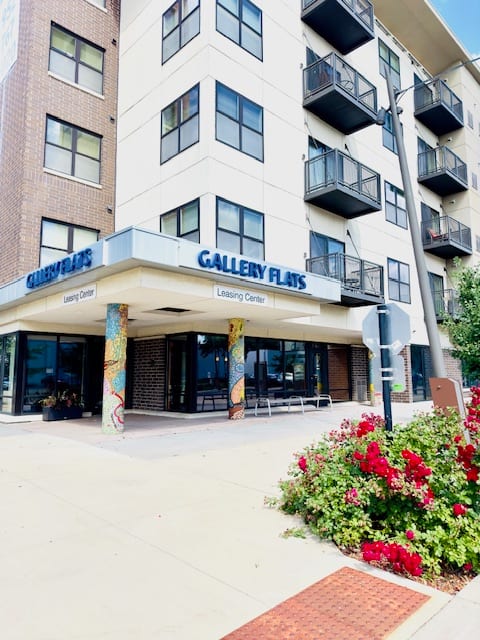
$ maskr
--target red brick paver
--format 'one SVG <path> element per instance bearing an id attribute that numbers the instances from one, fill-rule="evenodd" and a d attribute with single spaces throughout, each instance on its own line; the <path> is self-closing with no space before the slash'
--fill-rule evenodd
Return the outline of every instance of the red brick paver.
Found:
<path id="1" fill-rule="evenodd" d="M 426 595 L 389 582 L 360 571 L 344 567 L 311 586 L 224 637 L 222 640 L 383 640 L 430 598 Z"/>

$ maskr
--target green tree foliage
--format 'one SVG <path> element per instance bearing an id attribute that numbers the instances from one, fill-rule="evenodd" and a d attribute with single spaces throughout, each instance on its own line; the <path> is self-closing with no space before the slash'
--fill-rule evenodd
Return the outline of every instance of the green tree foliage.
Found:
<path id="1" fill-rule="evenodd" d="M 444 326 L 447 330 L 454 349 L 453 356 L 462 360 L 464 373 L 472 379 L 480 379 L 480 265 L 460 267 L 455 274 L 456 286 L 458 293 L 459 308 L 453 316 L 449 315 L 444 318 Z"/>

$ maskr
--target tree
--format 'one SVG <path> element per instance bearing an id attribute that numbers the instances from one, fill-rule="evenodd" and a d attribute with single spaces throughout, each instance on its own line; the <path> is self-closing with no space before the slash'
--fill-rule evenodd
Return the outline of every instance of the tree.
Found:
<path id="1" fill-rule="evenodd" d="M 480 265 L 462 267 L 458 261 L 455 276 L 456 288 L 458 292 L 458 307 L 453 315 L 444 316 L 444 326 L 448 332 L 449 337 L 453 347 L 452 355 L 461 360 L 464 374 L 472 379 L 479 380 L 480 376 Z"/>

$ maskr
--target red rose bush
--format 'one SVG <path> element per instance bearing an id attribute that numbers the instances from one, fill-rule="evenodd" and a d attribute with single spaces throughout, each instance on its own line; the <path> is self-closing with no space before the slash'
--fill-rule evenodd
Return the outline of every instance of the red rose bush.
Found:
<path id="1" fill-rule="evenodd" d="M 280 483 L 282 494 L 280 504 L 284 511 L 300 515 L 318 537 L 332 540 L 342 549 L 361 553 L 364 560 L 408 576 L 430 576 L 461 571 L 480 574 L 480 388 L 473 388 L 467 417 L 464 422 L 455 414 L 445 415 L 439 411 L 419 415 L 409 424 L 394 427 L 393 433 L 386 433 L 383 418 L 373 414 L 364 414 L 359 422 L 344 420 L 340 427 L 296 455 L 295 463 L 289 468 L 289 478 Z"/>

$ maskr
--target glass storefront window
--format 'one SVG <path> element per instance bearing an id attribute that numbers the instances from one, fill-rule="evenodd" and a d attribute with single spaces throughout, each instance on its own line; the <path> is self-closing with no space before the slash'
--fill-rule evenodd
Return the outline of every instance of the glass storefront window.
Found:
<path id="1" fill-rule="evenodd" d="M 2 387 L 0 393 L 0 410 L 4 413 L 12 413 L 14 397 L 14 376 L 15 372 L 14 367 L 17 341 L 15 335 L 7 335 L 0 339 L 0 372 L 2 379 Z"/>
<path id="2" fill-rule="evenodd" d="M 27 348 L 25 362 L 25 384 L 23 400 L 23 412 L 40 412 L 42 407 L 41 402 L 44 398 L 50 395 L 58 395 L 68 390 L 74 392 L 83 398 L 83 382 L 85 347 L 85 338 L 62 336 L 30 335 L 27 338 Z"/>

